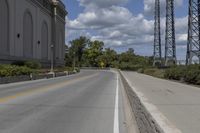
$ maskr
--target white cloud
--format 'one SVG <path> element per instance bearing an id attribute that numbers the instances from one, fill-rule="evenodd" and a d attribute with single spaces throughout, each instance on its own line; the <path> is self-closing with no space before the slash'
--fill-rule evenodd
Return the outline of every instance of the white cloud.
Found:
<path id="1" fill-rule="evenodd" d="M 100 8 L 96 11 L 86 11 L 80 14 L 76 20 L 70 21 L 69 26 L 71 28 L 78 29 L 87 28 L 94 29 L 105 28 L 117 25 L 124 23 L 126 23 L 131 19 L 132 15 L 126 8 L 116 6 L 112 6 L 108 8 Z"/>
<path id="2" fill-rule="evenodd" d="M 153 44 L 154 34 L 154 20 L 148 20 L 144 14 L 134 14 L 124 7 L 116 5 L 121 4 L 125 1 L 123 0 L 92 0 L 94 1 L 88 0 L 79 0 L 81 4 L 85 6 L 85 10 L 80 14 L 78 16 L 75 20 L 69 20 L 67 24 L 67 29 L 69 29 L 68 36 L 69 40 L 79 36 L 84 35 L 89 37 L 93 40 L 97 40 L 96 39 L 104 41 L 106 47 L 121 47 L 134 46 L 137 48 L 142 45 L 142 47 L 146 47 L 151 48 Z M 176 40 L 180 47 L 181 46 L 186 45 L 187 35 L 187 16 L 182 18 L 175 18 L 176 24 Z M 162 17 L 161 20 L 162 45 L 164 45 L 165 31 L 165 17 Z M 146 12 L 150 12 L 152 9 L 151 4 L 154 4 L 154 0 L 144 0 L 145 8 Z M 176 0 L 177 6 L 182 6 L 182 0 Z M 160 1 L 164 3 L 165 0 Z M 151 54 L 152 52 L 147 51 Z M 90 7 L 90 9 L 87 8 Z"/>
<path id="3" fill-rule="evenodd" d="M 183 46 L 183 44 L 180 43 L 185 43 L 187 40 L 187 36 L 188 38 L 187 34 L 176 34 L 176 38 L 178 43 Z M 185 47 L 187 45 L 185 44 L 184 44 Z"/>
<path id="4" fill-rule="evenodd" d="M 176 6 L 182 6 L 183 4 L 183 0 L 176 0 L 175 3 Z"/>
<path id="5" fill-rule="evenodd" d="M 144 11 L 145 15 L 153 15 L 154 14 L 155 0 L 144 0 Z M 166 4 L 166 0 L 160 0 L 160 5 L 161 15 L 164 16 L 165 15 L 164 12 L 165 14 Z M 175 6 L 177 7 L 181 7 L 183 4 L 183 0 L 175 0 Z"/>
<path id="6" fill-rule="evenodd" d="M 188 27 L 188 16 L 187 16 L 180 18 L 176 18 L 175 21 L 176 33 L 179 34 L 183 33 L 187 33 Z"/>
<path id="7" fill-rule="evenodd" d="M 115 5 L 123 4 L 127 2 L 129 0 L 77 0 L 80 1 L 80 5 L 87 7 L 85 8 L 90 7 L 88 8 L 94 7 L 92 8 L 96 7 L 99 7 L 104 8 L 109 7 Z"/>

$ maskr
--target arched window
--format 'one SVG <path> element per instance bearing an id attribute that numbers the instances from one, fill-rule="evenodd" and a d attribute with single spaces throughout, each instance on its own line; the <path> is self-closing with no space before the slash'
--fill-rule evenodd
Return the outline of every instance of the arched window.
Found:
<path id="1" fill-rule="evenodd" d="M 29 58 L 33 58 L 33 23 L 32 16 L 30 12 L 26 11 L 24 14 L 23 23 L 23 53 L 24 57 Z"/>
<path id="2" fill-rule="evenodd" d="M 9 55 L 9 10 L 7 0 L 0 0 L 0 54 L 3 55 Z"/>
<path id="3" fill-rule="evenodd" d="M 41 52 L 42 58 L 43 59 L 48 59 L 48 26 L 46 22 L 43 22 L 41 30 L 41 50 L 42 54 Z"/>

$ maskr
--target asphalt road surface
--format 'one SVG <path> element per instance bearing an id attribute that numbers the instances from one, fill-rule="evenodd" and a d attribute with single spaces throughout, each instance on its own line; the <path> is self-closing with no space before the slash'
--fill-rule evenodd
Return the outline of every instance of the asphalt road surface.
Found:
<path id="1" fill-rule="evenodd" d="M 122 95 L 121 94 L 119 81 L 116 73 L 109 71 L 99 71 L 85 70 L 80 73 L 69 77 L 64 77 L 53 79 L 10 84 L 6 85 L 0 85 L 0 133 L 126 133 L 126 130 L 124 122 L 124 115 Z"/>
<path id="2" fill-rule="evenodd" d="M 164 80 L 145 75 L 140 74 L 132 72 L 123 72 L 123 73 L 128 80 L 135 89 L 140 92 L 147 98 L 149 102 L 156 106 L 161 113 L 174 125 L 184 133 L 200 133 L 200 88 L 195 87 L 187 85 L 166 80 Z"/>

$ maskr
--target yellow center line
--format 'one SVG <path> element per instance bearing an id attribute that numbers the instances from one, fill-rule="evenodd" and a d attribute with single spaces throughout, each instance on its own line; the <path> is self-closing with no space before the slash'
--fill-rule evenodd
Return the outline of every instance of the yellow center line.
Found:
<path id="1" fill-rule="evenodd" d="M 48 85 L 36 88 L 32 88 L 32 90 L 27 90 L 23 92 L 16 93 L 16 94 L 0 98 L 0 103 L 4 103 L 17 98 L 29 95 L 40 92 L 44 92 L 55 89 L 59 89 L 66 86 L 67 85 L 83 80 L 95 77 L 96 76 L 100 74 L 98 73 L 91 75 L 78 78 L 67 81 L 61 82 L 62 83 L 57 83 L 52 85 Z"/>

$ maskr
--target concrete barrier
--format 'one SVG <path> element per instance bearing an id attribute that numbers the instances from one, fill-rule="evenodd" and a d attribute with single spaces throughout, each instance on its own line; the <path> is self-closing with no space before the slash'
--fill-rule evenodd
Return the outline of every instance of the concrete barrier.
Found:
<path id="1" fill-rule="evenodd" d="M 47 78 L 47 74 L 37 74 L 29 77 L 32 77 L 31 81 L 32 80 L 44 79 Z"/>
<path id="2" fill-rule="evenodd" d="M 132 111 L 132 109 L 131 105 L 129 101 L 129 99 L 123 84 L 121 80 L 121 78 L 119 78 L 121 82 L 120 83 L 120 88 L 122 88 L 121 90 L 122 96 L 122 100 L 123 104 L 124 112 L 125 119 L 124 122 L 127 132 L 128 133 L 140 133 L 140 132 L 137 125 L 136 119 Z"/>
<path id="3" fill-rule="evenodd" d="M 83 69 L 88 70 L 88 69 L 91 70 L 111 70 L 111 68 L 109 67 L 104 68 L 94 67 L 81 67 L 81 69 L 85 70 Z"/>
<path id="4" fill-rule="evenodd" d="M 156 107 L 150 104 L 151 103 L 144 102 L 145 100 L 143 99 L 145 99 L 143 95 L 139 94 L 139 92 L 135 91 L 128 82 L 122 73 L 123 72 L 120 72 L 121 78 L 125 89 L 128 96 L 129 101 L 132 108 L 132 111 L 135 116 L 140 133 L 181 133 L 181 131 L 172 125 L 170 123 L 162 114 L 157 111 Z"/>
<path id="5" fill-rule="evenodd" d="M 55 73 L 55 77 L 67 76 L 68 74 L 65 72 L 57 72 L 59 73 Z"/>
<path id="6" fill-rule="evenodd" d="M 54 78 L 54 75 L 52 74 L 35 74 L 31 75 L 23 75 L 19 76 L 5 77 L 0 77 L 0 84 L 5 84 L 18 82 L 27 81 L 34 80 L 45 79 Z M 60 73 L 55 73 L 55 77 L 67 76 L 68 75 L 77 74 L 74 72 L 67 72 L 69 73 L 63 72 L 58 72 Z"/>
<path id="7" fill-rule="evenodd" d="M 31 80 L 30 76 L 28 75 L 21 75 L 23 76 L 19 76 L 5 77 L 0 77 L 0 84 L 6 84 L 16 82 L 27 81 Z"/>

